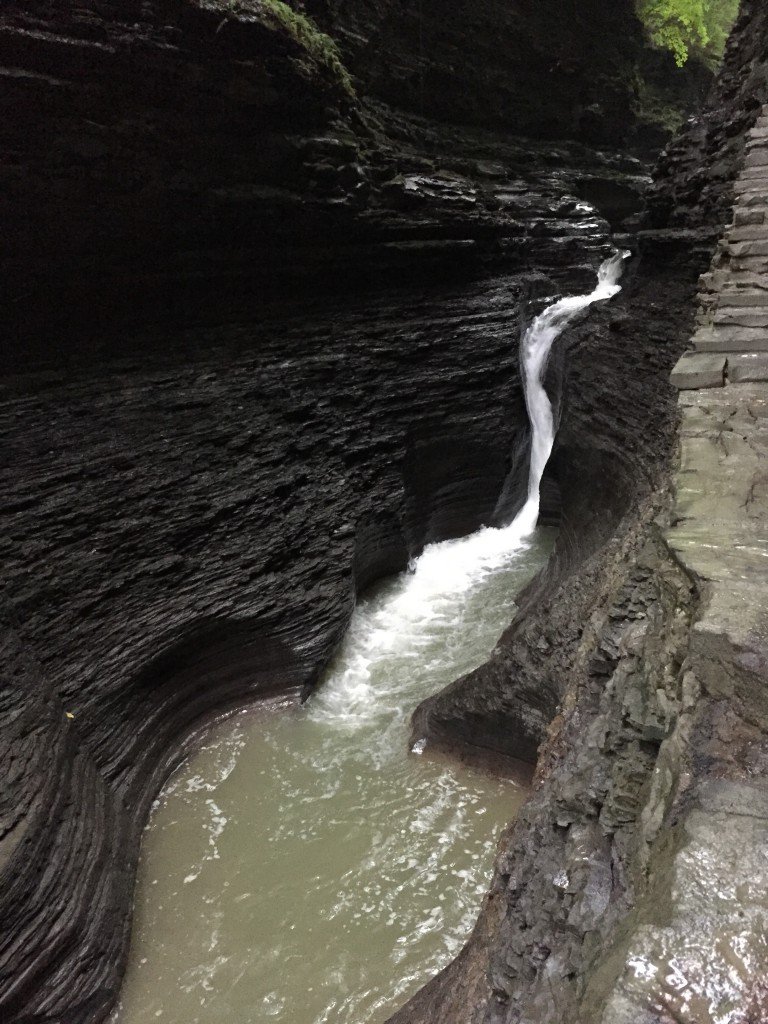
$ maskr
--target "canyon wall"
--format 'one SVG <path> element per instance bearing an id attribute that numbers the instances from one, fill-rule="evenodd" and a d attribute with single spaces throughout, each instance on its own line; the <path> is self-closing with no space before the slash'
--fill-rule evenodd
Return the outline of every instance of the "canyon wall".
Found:
<path id="1" fill-rule="evenodd" d="M 697 276 L 707 269 L 731 212 L 748 133 L 767 99 L 768 19 L 761 3 L 745 2 L 709 105 L 668 149 L 659 164 L 640 241 L 641 259 L 622 297 L 567 340 L 567 397 L 553 462 L 562 497 L 563 528 L 553 561 L 522 599 L 520 614 L 489 663 L 421 706 L 414 717 L 414 734 L 455 750 L 469 744 L 538 759 L 534 795 L 500 842 L 494 885 L 472 939 L 458 959 L 391 1020 L 400 1024 L 432 1020 L 516 1024 L 565 1020 L 586 1024 L 707 1024 L 724 1019 L 745 1023 L 768 1018 L 764 931 L 765 753 L 765 653 L 760 552 L 744 546 L 763 516 L 760 460 L 764 397 L 751 391 L 743 397 L 693 392 L 683 403 L 682 456 L 678 456 L 676 396 L 668 381 L 671 363 L 693 335 Z M 739 508 L 727 533 L 720 520 Z M 636 393 L 638 380 L 650 384 L 646 395 Z"/>
<path id="2" fill-rule="evenodd" d="M 462 148 L 462 133 L 433 135 L 412 123 L 417 114 L 492 128 L 496 133 L 471 144 L 476 156 L 493 162 L 501 131 L 519 130 L 534 140 L 555 138 L 619 148 L 629 136 L 660 132 L 640 100 L 650 91 L 679 111 L 693 104 L 704 83 L 701 71 L 676 77 L 668 65 L 647 70 L 640 25 L 631 13 L 632 3 L 573 2 L 563 18 L 562 3 L 499 0 L 458 6 L 447 19 L 440 3 L 315 3 L 307 7 L 341 47 L 309 20 L 276 13 L 290 8 L 256 0 L 234 4 L 220 0 L 121 0 L 117 4 L 92 0 L 67 10 L 49 0 L 8 1 L 0 13 L 0 68 L 4 85 L 0 268 L 4 280 L 3 317 L 24 351 L 4 354 L 3 365 L 39 349 L 55 358 L 103 338 L 116 322 L 139 320 L 150 308 L 155 316 L 210 315 L 230 302 L 252 300 L 257 285 L 270 293 L 333 287 L 341 277 L 378 281 L 385 268 L 414 273 L 433 272 L 435 261 L 448 271 L 482 251 L 498 254 L 495 218 L 486 218 L 472 248 L 433 244 L 429 252 L 391 248 L 397 241 L 466 241 L 445 208 L 436 223 L 418 216 L 418 198 L 400 181 L 415 148 L 422 170 L 435 154 Z M 535 142 L 519 142 L 515 159 L 522 175 L 539 160 Z M 614 186 L 601 186 L 601 160 L 582 153 L 604 194 Z M 570 156 L 550 149 L 546 156 L 553 170 Z M 409 111 L 405 119 L 382 99 Z"/>
<path id="3" fill-rule="evenodd" d="M 0 1013 L 9 1023 L 102 1021 L 117 996 L 129 936 L 131 895 L 141 829 L 155 791 L 211 714 L 263 695 L 311 690 L 347 623 L 357 588 L 404 565 L 425 543 L 509 518 L 522 498 L 529 440 L 515 355 L 518 333 L 548 295 L 587 288 L 610 244 L 608 220 L 632 232 L 646 167 L 615 150 L 644 136 L 631 85 L 643 43 L 628 3 L 574 5 L 568 32 L 559 2 L 467 5 L 446 20 L 433 2 L 420 5 L 418 21 L 398 4 L 307 3 L 318 25 L 286 21 L 271 4 L 150 0 L 90 1 L 64 11 L 51 0 L 9 1 L 0 13 L 0 74 L 3 79 L 3 313 L 9 338 L 1 359 L 3 632 L 0 740 L 7 772 L 0 829 Z M 697 268 L 708 255 L 713 228 L 672 224 L 684 206 L 686 168 L 715 165 L 721 136 L 737 139 L 720 171 L 726 188 L 742 130 L 727 113 L 674 152 L 626 303 L 573 331 L 553 362 L 550 384 L 563 398 L 560 438 L 547 484 L 548 514 L 564 519 L 556 560 L 523 600 L 529 620 L 512 626 L 500 661 L 485 669 L 518 753 L 532 758 L 570 679 L 582 684 L 586 621 L 606 649 L 591 677 L 602 681 L 622 661 L 625 624 L 652 606 L 673 663 L 681 641 L 669 608 L 691 615 L 691 586 L 648 539 L 641 524 L 661 512 L 653 495 L 672 444 L 673 404 L 662 380 L 682 340 Z M 499 940 L 487 913 L 477 929 L 493 947 L 485 960 L 473 946 L 460 962 L 472 964 L 449 991 L 463 1024 L 468 1005 L 455 997 L 471 983 L 473 1013 L 486 1013 L 486 976 L 493 978 L 493 1013 L 506 1013 L 519 956 L 534 991 L 541 952 L 559 917 L 537 911 L 537 952 L 531 955 L 504 903 L 502 861 L 493 899 L 507 936 Z M 580 750 L 578 719 L 562 720 L 541 766 L 542 790 L 508 841 L 529 856 L 559 752 Z M 464 704 L 458 717 L 429 712 L 433 738 L 509 750 L 485 711 Z M 440 982 L 404 1013 L 441 1017 L 449 989 Z M 736 44 L 731 52 L 732 109 L 747 90 Z M 541 863 L 561 863 L 563 850 L 554 843 Z M 528 693 L 509 690 L 510 664 Z M 539 128 L 531 97 L 548 112 Z M 741 47 L 754 46 L 747 19 Z M 621 761 L 634 781 L 634 754 Z"/>
<path id="4" fill-rule="evenodd" d="M 510 517 L 521 497 L 529 442 L 514 348 L 524 321 L 548 293 L 587 287 L 609 246 L 607 222 L 579 199 L 598 190 L 616 221 L 637 209 L 646 178 L 638 160 L 591 150 L 577 140 L 544 143 L 433 122 L 391 109 L 350 80 L 327 36 L 278 17 L 268 4 L 94 1 L 72 8 L 37 0 L 3 5 L 0 21 L 3 92 L 3 310 L 9 344 L 1 352 L 0 427 L 2 438 L 3 685 L 0 708 L 5 776 L 0 833 L 0 1012 L 5 1022 L 101 1021 L 117 996 L 129 938 L 131 895 L 141 829 L 151 801 L 192 735 L 215 713 L 266 694 L 310 690 L 346 626 L 357 588 L 403 566 L 425 543 Z"/>

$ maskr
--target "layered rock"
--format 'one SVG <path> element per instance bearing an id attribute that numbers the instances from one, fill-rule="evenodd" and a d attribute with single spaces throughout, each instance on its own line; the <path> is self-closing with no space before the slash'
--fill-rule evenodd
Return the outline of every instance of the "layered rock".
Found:
<path id="1" fill-rule="evenodd" d="M 575 43 L 567 48 L 559 4 L 483 4 L 459 88 L 443 89 L 458 43 L 458 21 L 437 38 L 438 7 L 425 4 L 431 55 L 414 63 L 415 25 L 391 5 L 370 5 L 363 37 L 360 5 L 306 4 L 336 37 L 355 78 L 351 82 L 329 38 L 266 3 L 93 1 L 65 10 L 49 0 L 10 1 L 0 14 L 3 99 L 5 323 L 17 343 L 3 350 L 2 429 L 5 452 L 2 548 L 4 591 L 2 738 L 10 782 L 0 824 L 0 1011 L 8 1022 L 101 1021 L 115 998 L 127 944 L 132 883 L 142 823 L 156 789 L 209 714 L 262 695 L 311 687 L 346 625 L 357 587 L 400 567 L 427 542 L 512 515 L 526 474 L 528 437 L 512 341 L 545 294 L 586 287 L 608 246 L 607 224 L 579 199 L 595 200 L 616 225 L 635 210 L 644 170 L 637 162 L 584 147 L 626 116 L 629 99 L 620 64 L 640 36 L 627 4 L 574 5 Z M 580 658 L 583 624 L 596 608 L 608 609 L 594 627 L 607 649 L 594 678 L 633 668 L 618 651 L 628 607 L 661 622 L 662 648 L 677 658 L 678 634 L 669 609 L 690 615 L 689 584 L 670 566 L 661 574 L 634 516 L 607 551 L 618 560 L 610 573 L 598 552 L 635 501 L 644 509 L 669 443 L 672 406 L 657 387 L 678 337 L 669 310 L 683 306 L 691 270 L 673 264 L 639 280 L 625 313 L 601 315 L 599 329 L 574 332 L 552 366 L 551 388 L 567 397 L 549 490 L 551 512 L 566 511 L 556 562 L 527 594 L 529 644 L 513 626 L 505 649 L 526 664 L 529 722 L 516 733 L 532 753 L 563 692 L 561 675 Z M 532 129 L 531 96 L 548 98 L 546 133 L 578 136 L 556 146 L 437 124 L 418 116 L 425 81 L 434 91 L 426 114 L 447 114 L 460 95 L 499 94 L 485 122 Z M 537 57 L 524 77 L 486 37 L 494 18 L 525 52 L 554 32 L 564 51 L 554 70 Z M 496 942 L 486 914 L 496 992 L 510 987 L 503 961 L 514 944 L 529 969 L 526 941 Z M 652 705 L 616 743 L 633 749 L 666 713 Z M 471 952 L 474 1012 L 484 1012 L 485 961 Z M 365 89 L 411 107 L 407 116 L 359 95 Z M 617 53 L 589 42 L 626 25 Z M 539 922 L 539 947 L 561 921 L 556 908 Z M 632 326 L 641 313 L 665 348 L 651 345 Z M 647 566 L 627 584 L 625 569 L 641 550 Z M 457 112 L 479 121 L 479 97 Z M 401 52 L 402 62 L 373 61 L 379 52 Z M 543 667 L 557 629 L 558 656 Z M 555 845 L 541 865 L 563 859 Z M 632 378 L 623 402 L 625 360 Z M 594 362 L 607 368 L 596 388 Z"/>
<path id="2" fill-rule="evenodd" d="M 184 743 L 214 712 L 276 691 L 296 693 L 312 686 L 346 626 L 357 587 L 402 567 L 429 540 L 460 534 L 512 514 L 525 480 L 528 436 L 514 347 L 531 296 L 587 285 L 609 247 L 607 224 L 578 198 L 582 182 L 608 181 L 623 189 L 615 216 L 645 181 L 638 162 L 591 152 L 576 142 L 547 147 L 419 122 L 374 105 L 361 113 L 337 76 L 322 68 L 316 94 L 300 47 L 257 15 L 240 20 L 212 7 L 145 6 L 139 21 L 131 4 L 78 9 L 63 32 L 52 33 L 56 12 L 44 4 L 4 9 L 5 45 L 16 48 L 13 81 L 38 97 L 37 123 L 55 131 L 66 156 L 30 130 L 19 150 L 18 215 L 5 242 L 20 345 L 3 351 L 2 430 L 5 452 L 2 556 L 8 656 L 2 731 L 14 785 L 3 807 L 0 999 L 4 1021 L 101 1021 L 117 994 L 129 935 L 131 891 L 141 829 L 157 787 L 184 752 Z M 302 108 L 295 137 L 275 125 L 293 106 Z M 72 162 L 73 133 L 102 140 Z M 312 273 L 315 283 L 298 298 L 292 280 Z M 56 223 L 41 199 L 53 193 L 62 206 Z M 54 123 L 59 96 L 74 104 Z M 195 110 L 184 121 L 178 87 Z M 169 287 L 169 306 L 156 306 L 163 282 Z M 115 183 L 130 166 L 132 177 L 118 195 Z M 257 67 L 245 59 L 252 46 L 261 57 Z"/>
<path id="3" fill-rule="evenodd" d="M 643 89 L 675 107 L 693 107 L 702 97 L 710 75 L 695 65 L 676 75 L 671 55 L 649 50 L 632 0 L 623 0 L 607 5 L 599 0 L 465 0 L 447 5 L 439 0 L 375 0 L 308 0 L 306 7 L 338 39 L 352 72 L 364 85 L 365 91 L 398 107 L 447 121 L 500 127 L 531 138 L 574 138 L 590 144 L 628 147 L 658 140 L 658 127 L 643 109 L 638 92 Z"/>
<path id="4" fill-rule="evenodd" d="M 768 29 L 764 5 L 746 2 L 709 110 L 691 124 L 661 162 L 636 277 L 586 344 L 581 336 L 568 342 L 570 365 L 578 367 L 584 352 L 615 353 L 615 344 L 597 347 L 605 329 L 626 338 L 627 375 L 616 373 L 592 414 L 589 439 L 579 425 L 581 398 L 571 385 L 554 464 L 561 474 L 566 455 L 571 477 L 590 466 L 572 439 L 609 456 L 574 506 L 572 484 L 561 482 L 565 533 L 550 569 L 535 586 L 491 662 L 418 709 L 415 732 L 452 749 L 464 742 L 531 757 L 541 740 L 534 796 L 501 841 L 494 884 L 474 936 L 457 961 L 393 1018 L 393 1022 L 440 1021 L 654 1024 L 765 1020 L 768 1015 L 764 913 L 766 806 L 764 637 L 760 562 L 762 399 L 752 383 L 683 397 L 682 468 L 674 469 L 674 398 L 664 379 L 694 330 L 696 272 L 704 269 L 729 216 L 739 173 L 758 159 L 744 154 L 765 93 Z M 637 357 L 657 374 L 649 406 L 639 411 L 628 387 L 641 371 Z M 587 489 L 596 497 L 606 485 L 620 497 L 612 508 L 585 500 Z M 709 290 L 728 276 L 721 265 L 703 280 Z M 652 427 L 666 421 L 657 445 Z M 603 530 L 602 547 L 588 543 Z M 703 316 L 712 315 L 712 292 Z"/>
<path id="5" fill-rule="evenodd" d="M 475 240 L 475 248 L 442 245 L 442 269 L 482 247 L 495 252 L 493 218 L 482 218 L 475 233 L 421 222 L 406 194 L 399 226 L 390 210 L 402 174 L 453 170 L 433 163 L 433 155 L 467 148 L 490 165 L 499 158 L 498 128 L 616 147 L 645 124 L 637 108 L 636 72 L 643 53 L 642 28 L 631 13 L 632 3 L 577 2 L 564 18 L 561 4 L 500 0 L 461 6 L 446 20 L 441 4 L 403 4 L 315 3 L 306 6 L 342 49 L 302 13 L 270 0 L 101 3 L 97 0 L 65 9 L 49 0 L 9 1 L 0 13 L 0 74 L 3 80 L 3 237 L 0 243 L 4 320 L 25 349 L 78 350 L 84 337 L 103 337 L 123 318 L 135 319 L 152 304 L 175 318 L 252 296 L 255 284 L 270 291 L 333 286 L 341 278 L 377 278 L 383 266 L 401 266 L 403 253 L 386 249 L 395 242 L 430 241 L 432 266 L 440 253 L 436 242 Z M 409 119 L 394 118 L 373 103 L 376 98 L 400 102 L 413 113 L 494 127 L 496 137 L 434 141 Z M 581 153 L 586 199 L 637 206 L 617 169 Z M 534 141 L 510 146 L 521 179 L 542 159 Z M 670 88 L 672 102 L 685 108 L 700 87 L 695 74 Z M 544 152 L 550 166 L 559 166 L 561 155 Z"/>

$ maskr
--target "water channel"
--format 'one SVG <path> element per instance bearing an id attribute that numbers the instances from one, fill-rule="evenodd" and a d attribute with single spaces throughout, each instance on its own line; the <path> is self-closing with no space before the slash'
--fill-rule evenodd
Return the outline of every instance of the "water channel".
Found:
<path id="1" fill-rule="evenodd" d="M 358 606 L 346 640 L 321 690 L 310 703 L 245 713 L 223 722 L 164 789 L 144 838 L 131 963 L 122 996 L 121 1024 L 143 1024 L 156 1018 L 167 1024 L 242 1024 L 273 1019 L 299 1024 L 379 1022 L 456 954 L 470 931 L 489 881 L 496 835 L 515 813 L 526 791 L 522 785 L 407 752 L 410 713 L 421 699 L 484 660 L 514 613 L 513 596 L 546 558 L 552 538 L 543 531 L 493 564 L 464 566 L 469 578 L 445 584 L 442 595 L 434 578 L 414 593 L 413 575 L 387 581 Z M 462 560 L 462 541 L 429 549 L 435 564 Z"/>
<path id="2" fill-rule="evenodd" d="M 131 959 L 115 1020 L 122 1024 L 248 1024 L 275 1019 L 290 1024 L 379 1024 L 457 953 L 470 932 L 490 880 L 496 839 L 525 797 L 525 780 L 504 780 L 407 750 L 410 714 L 422 699 L 484 661 L 515 613 L 514 597 L 548 558 L 553 532 L 537 529 L 539 484 L 554 438 L 553 415 L 541 382 L 552 341 L 582 308 L 616 293 L 622 256 L 604 263 L 595 293 L 554 302 L 533 322 L 520 345 L 533 435 L 528 501 L 512 525 L 429 546 L 407 573 L 381 584 L 357 605 L 347 636 L 318 691 L 305 706 L 287 702 L 243 713 L 222 722 L 164 788 L 145 832 L 137 891 Z"/>

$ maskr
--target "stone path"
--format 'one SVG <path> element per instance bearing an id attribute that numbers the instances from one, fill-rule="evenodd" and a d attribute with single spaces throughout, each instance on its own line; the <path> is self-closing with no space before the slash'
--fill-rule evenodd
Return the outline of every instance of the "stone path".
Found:
<path id="1" fill-rule="evenodd" d="M 668 542 L 689 571 L 708 586 L 709 599 L 695 630 L 725 632 L 732 641 L 749 646 L 751 635 L 765 635 L 768 606 L 768 345 L 768 105 L 749 134 L 744 168 L 737 182 L 733 222 L 721 240 L 710 272 L 703 275 L 698 328 L 693 338 L 694 351 L 683 355 L 672 372 L 672 381 L 680 390 L 681 427 L 680 464 L 676 477 L 675 525 L 668 533 Z"/>
<path id="2" fill-rule="evenodd" d="M 748 138 L 745 163 L 737 183 L 733 222 L 721 241 L 710 272 L 701 277 L 699 327 L 692 340 L 693 351 L 683 355 L 672 372 L 672 382 L 681 390 L 720 387 L 728 383 L 768 382 L 768 107 L 764 107 L 760 117 Z"/>
<path id="3" fill-rule="evenodd" d="M 697 584 L 699 599 L 682 674 L 682 709 L 675 733 L 663 745 L 656 768 L 661 777 L 678 754 L 685 768 L 677 780 L 676 837 L 661 889 L 656 920 L 635 929 L 627 964 L 658 964 L 658 974 L 628 974 L 627 988 L 634 1000 L 627 1015 L 613 1014 L 610 1022 L 647 1020 L 638 1007 L 649 1007 L 659 995 L 672 1000 L 669 989 L 660 988 L 659 978 L 676 978 L 674 1002 L 664 1003 L 680 1024 L 726 1019 L 738 1008 L 751 1020 L 768 1021 L 768 994 L 761 979 L 768 977 L 768 950 L 765 943 L 765 894 L 768 890 L 768 340 L 768 105 L 750 134 L 744 167 L 737 183 L 733 222 L 721 241 L 710 272 L 702 276 L 699 323 L 691 350 L 678 361 L 671 378 L 680 390 L 680 462 L 675 474 L 672 524 L 665 533 L 667 544 Z"/>

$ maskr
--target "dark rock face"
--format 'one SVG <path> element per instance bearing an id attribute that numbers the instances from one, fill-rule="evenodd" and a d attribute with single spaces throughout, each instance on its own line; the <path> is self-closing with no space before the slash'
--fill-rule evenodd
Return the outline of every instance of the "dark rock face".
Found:
<path id="1" fill-rule="evenodd" d="M 309 9 L 339 41 L 356 78 L 358 99 L 257 0 L 231 5 L 219 0 L 103 3 L 95 0 L 68 10 L 50 0 L 9 1 L 0 13 L 0 65 L 4 84 L 2 197 L 3 237 L 0 243 L 4 319 L 26 350 L 47 337 L 47 347 L 69 352 L 86 333 L 98 336 L 150 304 L 178 317 L 189 308 L 253 294 L 254 283 L 273 290 L 332 284 L 352 274 L 376 278 L 383 264 L 401 266 L 401 259 L 384 246 L 423 239 L 444 244 L 430 253 L 447 267 L 477 251 L 498 249 L 498 218 L 478 216 L 478 230 L 465 235 L 445 212 L 482 204 L 461 185 L 441 214 L 439 231 L 418 217 L 418 195 L 402 192 L 402 175 L 457 169 L 433 164 L 433 156 L 454 149 L 371 104 L 376 97 L 400 102 L 412 112 L 525 132 L 534 139 L 568 138 L 615 148 L 641 123 L 633 112 L 635 71 L 643 39 L 629 0 L 569 3 L 494 0 L 481 4 L 422 4 L 423 27 L 415 22 L 416 5 L 408 3 L 315 3 Z M 587 199 L 613 186 L 627 204 L 622 175 L 593 157 L 580 155 Z M 500 156 L 498 133 L 481 143 L 456 133 L 456 147 L 482 159 L 490 176 Z M 522 178 L 541 161 L 540 145 L 516 143 L 510 155 Z M 544 152 L 551 168 L 562 164 L 561 155 Z M 390 214 L 397 201 L 403 214 L 399 224 Z M 446 243 L 476 241 L 468 250 Z M 692 98 L 686 78 L 683 105 Z"/>
<path id="2" fill-rule="evenodd" d="M 400 568 L 428 539 L 465 532 L 490 518 L 511 466 L 509 453 L 525 445 L 509 323 L 517 317 L 519 293 L 500 280 L 494 286 L 394 299 L 263 324 L 256 339 L 251 324 L 224 332 L 229 350 L 203 337 L 203 351 L 144 356 L 140 362 L 7 381 L 1 410 L 5 452 L 2 566 L 11 622 L 2 711 L 12 785 L 3 795 L 3 939 L 0 996 L 4 1020 L 99 1020 L 115 996 L 126 946 L 133 871 L 141 827 L 157 785 L 180 755 L 179 742 L 209 714 L 234 702 L 311 683 L 345 628 L 358 583 Z"/>
<path id="3" fill-rule="evenodd" d="M 100 1021 L 116 996 L 128 940 L 131 893 L 140 832 L 152 795 L 182 753 L 184 740 L 213 712 L 266 693 L 311 687 L 347 623 L 356 587 L 403 566 L 425 543 L 513 513 L 525 473 L 528 438 L 513 350 L 528 298 L 546 290 L 585 287 L 607 247 L 605 222 L 577 204 L 581 188 L 611 183 L 631 205 L 645 181 L 640 165 L 568 143 L 545 147 L 414 121 L 378 106 L 360 107 L 329 68 L 307 65 L 307 53 L 257 6 L 239 17 L 215 4 L 96 2 L 70 9 L 40 0 L 3 6 L 0 22 L 5 111 L 2 263 L 8 327 L 18 341 L 2 352 L 3 522 L 3 747 L 8 776 L 0 833 L 0 1004 L 4 1021 Z M 316 281 L 298 303 L 295 281 Z M 353 301 L 344 290 L 352 280 L 363 290 Z"/>
<path id="4" fill-rule="evenodd" d="M 561 3 L 485 3 L 451 10 L 424 3 L 428 39 L 396 4 L 306 4 L 339 42 L 365 101 L 258 4 L 91 0 L 78 6 L 8 0 L 0 13 L 0 76 L 3 80 L 2 264 L 5 325 L 17 343 L 3 350 L 0 416 L 4 452 L 1 740 L 8 783 L 0 804 L 0 1015 L 10 1024 L 100 1022 L 116 997 L 128 939 L 130 900 L 140 832 L 150 801 L 196 729 L 213 713 L 256 696 L 311 688 L 346 624 L 357 588 L 404 565 L 426 542 L 510 517 L 519 502 L 529 446 L 513 344 L 524 320 L 547 293 L 586 288 L 607 248 L 607 224 L 578 201 L 593 198 L 616 226 L 636 212 L 645 177 L 637 161 L 587 149 L 584 142 L 617 141 L 632 100 L 621 71 L 640 39 L 627 2 L 570 4 L 574 34 L 566 39 Z M 582 627 L 595 608 L 652 611 L 673 660 L 679 637 L 669 609 L 688 614 L 691 590 L 673 566 L 663 568 L 631 514 L 603 557 L 598 551 L 636 504 L 645 511 L 669 443 L 672 408 L 658 382 L 679 336 L 669 323 L 686 298 L 698 252 L 684 241 L 690 257 L 670 279 L 641 274 L 625 308 L 598 316 L 598 328 L 575 331 L 552 365 L 552 391 L 563 394 L 563 427 L 547 489 L 551 515 L 565 514 L 556 561 L 527 594 L 528 624 L 512 626 L 502 660 L 484 671 L 502 675 L 498 711 L 515 728 L 517 751 L 533 755 L 582 650 Z M 562 923 L 561 907 L 539 921 L 534 955 L 507 920 L 504 947 L 486 913 L 476 940 L 449 975 L 416 1002 L 427 1016 L 449 1000 L 460 1020 L 485 1012 L 488 961 L 500 1014 L 519 968 L 537 994 L 535 959 Z M 433 734 L 510 751 L 483 708 L 467 704 L 450 715 L 428 714 Z M 600 703 L 596 682 L 609 671 L 636 671 L 617 650 L 625 635 L 608 613 L 594 626 L 605 649 L 602 662 L 573 676 Z M 538 142 L 429 122 L 412 111 L 531 131 L 546 109 Z M 653 704 L 614 740 L 618 751 L 644 742 L 663 709 Z M 528 821 L 550 834 L 547 761 Z M 605 890 L 602 875 L 579 919 L 586 930 Z M 632 785 L 619 776 L 614 804 L 634 800 Z M 680 242 L 648 238 L 660 259 Z M 558 660 L 545 661 L 556 632 L 564 638 Z M 510 664 L 521 677 L 518 691 L 506 687 Z M 406 116 L 380 103 L 388 98 L 411 108 Z M 656 347 L 634 324 L 653 324 Z M 544 47 L 557 48 L 557 63 L 547 68 Z M 491 905 L 504 911 L 501 882 Z"/>
<path id="5" fill-rule="evenodd" d="M 117 307 L 126 308 L 154 282 L 157 296 L 181 278 L 194 281 L 228 279 L 260 259 L 302 199 L 293 191 L 307 189 L 307 141 L 348 112 L 351 101 L 337 80 L 323 67 L 308 67 L 302 47 L 260 15 L 237 17 L 214 4 L 135 2 L 102 3 L 97 0 L 69 9 L 48 0 L 5 4 L 0 15 L 0 60 L 3 82 L 4 151 L 2 216 L 6 226 L 0 259 L 9 299 L 7 315 L 32 337 L 39 331 L 63 336 L 69 346 L 79 324 L 86 329 Z M 339 138 L 327 145 L 344 147 Z M 32 310 L 42 304 L 39 318 Z"/>
<path id="6" fill-rule="evenodd" d="M 504 126 L 517 134 L 556 139 L 575 138 L 594 144 L 622 145 L 634 126 L 632 70 L 643 48 L 642 28 L 635 17 L 632 0 L 607 5 L 597 0 L 479 0 L 465 0 L 449 5 L 433 0 L 417 3 L 404 0 L 312 0 L 307 7 L 339 37 L 353 71 L 364 82 L 367 91 L 394 105 L 450 121 Z"/>
<path id="7" fill-rule="evenodd" d="M 467 233 L 488 225 L 506 243 L 492 261 L 507 268 L 503 276 L 396 286 L 360 294 L 285 302 L 262 303 L 260 315 L 161 335 L 156 327 L 83 345 L 64 368 L 45 360 L 3 380 L 1 416 L 5 452 L 2 552 L 9 639 L 28 661 L 23 677 L 9 676 L 8 741 L 19 796 L 4 807 L 3 870 L 14 885 L 4 885 L 0 1005 L 7 1020 L 101 1020 L 117 993 L 128 938 L 130 897 L 141 826 L 158 785 L 182 754 L 184 741 L 214 712 L 259 696 L 311 687 L 346 626 L 357 587 L 403 566 L 425 543 L 509 517 L 519 502 L 527 470 L 528 434 L 516 364 L 516 341 L 530 295 L 588 282 L 606 249 L 606 224 L 562 194 L 569 171 L 539 171 L 535 192 L 501 164 L 490 177 L 423 174 L 401 180 L 388 216 L 405 225 L 401 204 L 413 204 L 433 232 L 446 223 Z M 551 270 L 557 284 L 527 265 L 532 254 Z M 410 252 L 404 243 L 401 268 L 407 271 Z M 41 698 L 27 706 L 35 685 Z"/>

